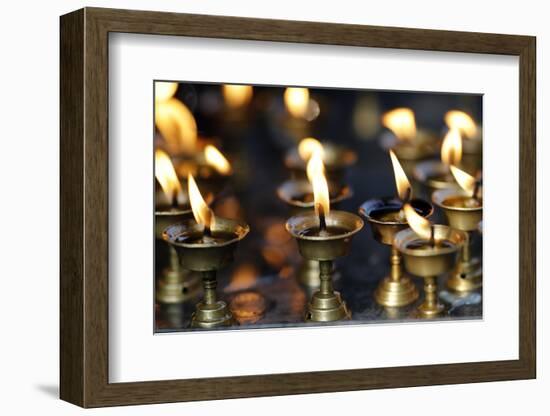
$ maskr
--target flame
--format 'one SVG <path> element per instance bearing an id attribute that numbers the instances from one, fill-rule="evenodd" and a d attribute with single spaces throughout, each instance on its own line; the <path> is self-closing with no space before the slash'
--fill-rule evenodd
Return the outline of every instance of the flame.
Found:
<path id="1" fill-rule="evenodd" d="M 155 176 L 159 183 L 167 200 L 173 204 L 175 200 L 180 204 L 184 202 L 184 194 L 181 185 L 169 156 L 163 151 L 159 149 L 155 149 Z"/>
<path id="2" fill-rule="evenodd" d="M 451 164 L 450 168 L 453 175 L 456 181 L 462 189 L 466 192 L 470 194 L 474 193 L 476 189 L 476 182 L 475 178 L 466 172 L 452 165 Z"/>
<path id="3" fill-rule="evenodd" d="M 406 141 L 411 141 L 415 139 L 417 133 L 414 112 L 408 108 L 397 108 L 386 113 L 382 117 L 382 123 L 386 128 L 390 129 L 399 140 Z"/>
<path id="4" fill-rule="evenodd" d="M 221 152 L 214 146 L 210 144 L 206 146 L 204 151 L 206 162 L 222 175 L 231 175 L 232 171 L 231 165 Z"/>
<path id="5" fill-rule="evenodd" d="M 223 97 L 228 107 L 233 109 L 240 108 L 245 106 L 251 101 L 253 94 L 253 90 L 252 86 L 248 85 L 239 85 L 225 84 L 222 88 Z"/>
<path id="6" fill-rule="evenodd" d="M 178 87 L 178 83 L 174 82 L 154 82 L 154 88 L 155 102 L 161 102 L 166 101 L 172 97 L 173 97 Z"/>
<path id="7" fill-rule="evenodd" d="M 462 156 L 462 141 L 459 130 L 454 128 L 451 128 L 446 135 L 442 143 L 441 150 L 441 158 L 442 162 L 446 165 L 451 165 L 460 163 Z"/>
<path id="8" fill-rule="evenodd" d="M 192 153 L 195 149 L 197 138 L 197 126 L 194 117 L 188 108 L 180 101 L 173 97 L 166 100 L 156 102 L 155 115 L 155 124 L 166 142 L 169 151 L 173 153 Z"/>
<path id="9" fill-rule="evenodd" d="M 399 198 L 403 201 L 409 200 L 412 196 L 412 188 L 410 183 L 400 163 L 393 150 L 389 151 L 393 168 L 395 181 L 398 194 Z"/>
<path id="10" fill-rule="evenodd" d="M 317 139 L 310 137 L 301 140 L 298 146 L 298 154 L 304 161 L 308 161 L 315 151 L 320 153 L 321 160 L 323 160 L 325 154 L 323 145 Z"/>
<path id="11" fill-rule="evenodd" d="M 215 217 L 213 212 L 208 206 L 202 196 L 193 176 L 190 173 L 188 176 L 188 189 L 190 202 L 194 218 L 197 223 L 202 225 L 208 229 L 212 229 L 215 224 Z"/>
<path id="12" fill-rule="evenodd" d="M 330 209 L 330 200 L 328 186 L 324 171 L 325 171 L 324 165 L 321 156 L 319 152 L 314 152 L 309 160 L 307 167 L 307 176 L 312 185 L 314 197 L 314 206 L 316 215 L 319 215 L 319 207 L 320 205 L 325 216 L 328 216 Z"/>
<path id="13" fill-rule="evenodd" d="M 418 214 L 410 204 L 405 204 L 403 208 L 406 216 L 407 221 L 410 227 L 417 235 L 423 239 L 430 241 L 432 237 L 432 230 L 430 222 L 425 218 Z"/>
<path id="14" fill-rule="evenodd" d="M 477 126 L 475 122 L 472 117 L 468 114 L 462 111 L 456 110 L 451 110 L 446 113 L 444 118 L 447 125 L 450 129 L 458 129 L 466 138 L 470 139 L 476 137 L 477 133 Z"/>
<path id="15" fill-rule="evenodd" d="M 284 95 L 284 100 L 287 110 L 293 117 L 300 118 L 306 118 L 309 106 L 309 90 L 306 88 L 290 88 L 286 88 Z"/>

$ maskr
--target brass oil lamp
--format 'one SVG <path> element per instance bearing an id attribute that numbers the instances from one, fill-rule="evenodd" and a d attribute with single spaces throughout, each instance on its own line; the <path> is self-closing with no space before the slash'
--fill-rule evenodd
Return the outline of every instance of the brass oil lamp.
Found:
<path id="1" fill-rule="evenodd" d="M 382 124 L 393 133 L 381 136 L 381 146 L 386 150 L 393 150 L 396 155 L 402 163 L 403 168 L 407 175 L 412 176 L 414 167 L 418 161 L 433 157 L 437 152 L 439 146 L 437 137 L 434 133 L 427 130 L 417 128 L 414 112 L 408 108 L 397 108 L 383 114 L 382 119 Z"/>
<path id="2" fill-rule="evenodd" d="M 358 161 L 356 153 L 346 148 L 329 143 L 322 143 L 316 139 L 311 137 L 306 137 L 300 141 L 299 145 L 289 150 L 286 155 L 284 161 L 285 165 L 291 173 L 291 177 L 298 179 L 307 179 L 307 164 L 311 156 L 315 152 L 320 152 L 325 168 L 325 175 L 329 181 L 343 184 L 346 170 Z"/>
<path id="3" fill-rule="evenodd" d="M 162 240 L 162 233 L 168 226 L 182 221 L 190 217 L 191 213 L 188 196 L 183 190 L 170 159 L 164 151 L 157 149 L 155 153 L 155 177 L 162 191 L 156 192 L 155 209 L 155 238 Z M 169 264 L 163 270 L 158 280 L 155 295 L 157 302 L 164 304 L 180 303 L 195 296 L 200 289 L 200 280 L 196 275 L 182 268 L 175 250 L 171 246 L 167 245 L 169 252 Z"/>
<path id="4" fill-rule="evenodd" d="M 429 217 L 433 211 L 432 206 L 426 201 L 419 199 L 411 199 L 411 185 L 394 152 L 390 149 L 390 155 L 393 167 L 399 198 L 391 197 L 370 199 L 361 205 L 359 212 L 369 222 L 374 237 L 379 243 L 391 246 L 390 269 L 390 274 L 382 279 L 374 294 L 375 299 L 378 304 L 390 308 L 406 306 L 416 301 L 419 295 L 415 285 L 409 277 L 404 275 L 402 268 L 402 260 L 400 252 L 393 244 L 394 238 L 397 233 L 408 228 L 407 220 L 403 211 L 404 201 L 408 201 L 414 210 L 423 217 Z"/>
<path id="5" fill-rule="evenodd" d="M 464 232 L 442 225 L 431 225 L 429 221 L 420 215 L 407 203 L 403 209 L 410 228 L 399 232 L 395 236 L 394 245 L 403 257 L 405 266 L 408 272 L 424 279 L 424 288 L 425 296 L 423 301 L 417 308 L 418 316 L 425 318 L 432 318 L 441 315 L 445 309 L 443 304 L 439 302 L 437 279 L 449 271 L 455 266 L 457 253 L 466 241 L 467 237 Z"/>
<path id="6" fill-rule="evenodd" d="M 440 190 L 433 193 L 432 197 L 433 203 L 443 210 L 451 227 L 466 232 L 467 239 L 461 250 L 460 260 L 447 281 L 447 286 L 457 292 L 468 292 L 480 288 L 482 284 L 482 268 L 480 259 L 472 255 L 471 241 L 473 233 L 479 230 L 482 217 L 483 205 L 481 195 L 481 182 L 462 170 L 451 165 L 452 173 L 461 187 L 459 190 Z"/>
<path id="7" fill-rule="evenodd" d="M 252 85 L 224 84 L 222 87 L 222 94 L 224 103 L 222 117 L 224 130 L 227 136 L 236 138 L 241 136 L 242 132 L 247 129 L 249 118 L 249 109 L 254 93 Z"/>
<path id="8" fill-rule="evenodd" d="M 291 215 L 314 211 L 314 199 L 312 183 L 306 180 L 295 179 L 291 179 L 286 181 L 278 187 L 277 192 L 278 197 L 290 208 Z M 311 260 L 304 260 L 299 267 L 297 275 L 298 281 L 302 284 L 309 287 L 319 287 L 320 282 L 319 277 L 320 270 L 319 267 L 319 262 Z M 328 182 L 330 204 L 333 208 L 339 203 L 352 197 L 353 193 L 352 189 L 348 186 L 339 184 L 332 182 Z"/>
<path id="9" fill-rule="evenodd" d="M 237 324 L 225 301 L 217 299 L 217 281 L 216 272 L 232 261 L 234 251 L 238 242 L 248 234 L 249 230 L 248 225 L 242 222 L 220 218 L 216 218 L 202 197 L 193 177 L 189 174 L 188 181 L 190 200 L 194 218 L 168 227 L 163 233 L 163 237 L 176 251 L 185 267 L 201 274 L 204 293 L 204 299 L 196 305 L 196 309 L 191 318 L 191 327 L 200 328 L 210 328 L 235 325 Z"/>
<path id="10" fill-rule="evenodd" d="M 285 133 L 289 135 L 291 139 L 295 142 L 311 134 L 311 124 L 319 115 L 320 111 L 318 103 L 310 97 L 310 92 L 308 88 L 302 87 L 289 87 L 285 89 L 283 98 L 284 100 L 285 112 L 280 121 L 281 127 Z"/>
<path id="11" fill-rule="evenodd" d="M 482 129 L 476 123 L 470 115 L 465 112 L 458 110 L 451 110 L 446 113 L 444 118 L 445 122 L 449 129 L 458 129 L 460 132 L 463 139 L 462 144 L 462 152 L 463 152 L 461 164 L 462 169 L 470 173 L 474 173 L 482 169 Z"/>
<path id="12" fill-rule="evenodd" d="M 351 319 L 351 312 L 337 291 L 333 291 L 332 278 L 333 261 L 337 258 L 347 255 L 350 249 L 352 237 L 363 227 L 363 221 L 356 215 L 343 211 L 331 211 L 330 207 L 328 186 L 324 172 L 321 152 L 314 152 L 308 163 L 308 170 L 311 176 L 314 195 L 314 210 L 291 217 L 286 224 L 287 231 L 297 240 L 300 253 L 305 260 L 319 261 L 319 267 L 320 289 L 313 294 L 307 306 L 305 321 L 326 322 Z"/>

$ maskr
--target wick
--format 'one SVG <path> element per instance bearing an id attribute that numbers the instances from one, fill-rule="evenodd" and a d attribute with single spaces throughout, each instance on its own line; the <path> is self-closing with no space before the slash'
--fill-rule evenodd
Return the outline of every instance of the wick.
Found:
<path id="1" fill-rule="evenodd" d="M 175 190 L 172 194 L 172 199 L 171 204 L 174 209 L 178 207 L 178 196 L 176 191 Z"/>
<path id="2" fill-rule="evenodd" d="M 410 201 L 412 194 L 412 189 L 409 187 L 408 187 L 405 194 L 405 197 L 402 202 L 402 206 L 409 202 L 411 202 Z"/>
<path id="3" fill-rule="evenodd" d="M 479 202 L 479 200 L 478 193 L 480 188 L 482 184 L 482 182 L 481 180 L 477 180 L 475 183 L 475 184 L 472 196 L 475 200 Z"/>
<path id="4" fill-rule="evenodd" d="M 435 230 L 433 224 L 430 228 L 430 242 L 431 248 L 434 248 L 435 246 Z"/>
<path id="5" fill-rule="evenodd" d="M 206 217 L 204 222 L 203 235 L 203 239 L 207 241 L 211 240 L 212 236 L 211 224 L 214 217 L 214 214 L 211 209 L 208 209 Z"/>
<path id="6" fill-rule="evenodd" d="M 319 219 L 319 228 L 321 233 L 326 231 L 326 220 L 323 206 L 321 204 L 317 204 L 318 213 Z"/>

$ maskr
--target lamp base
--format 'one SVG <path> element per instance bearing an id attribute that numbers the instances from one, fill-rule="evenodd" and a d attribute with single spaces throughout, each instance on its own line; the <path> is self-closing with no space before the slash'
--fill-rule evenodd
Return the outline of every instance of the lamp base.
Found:
<path id="1" fill-rule="evenodd" d="M 460 262 L 447 280 L 447 287 L 456 292 L 468 292 L 476 290 L 482 286 L 482 268 L 480 258 L 473 258 L 468 262 Z"/>
<path id="2" fill-rule="evenodd" d="M 316 322 L 328 322 L 342 320 L 347 320 L 351 319 L 351 313 L 346 304 L 342 299 L 339 292 L 334 292 L 327 294 L 321 293 L 321 291 L 317 291 L 312 297 L 309 303 L 305 317 L 305 321 Z"/>
<path id="3" fill-rule="evenodd" d="M 199 293 L 201 286 L 201 282 L 199 277 L 197 274 L 183 269 L 175 270 L 168 268 L 163 271 L 163 273 L 158 281 L 155 298 L 157 302 L 163 304 L 173 304 L 182 303 L 189 299 L 193 298 Z"/>
<path id="4" fill-rule="evenodd" d="M 201 302 L 197 304 L 196 309 L 191 318 L 191 328 L 211 328 L 236 325 L 238 324 L 234 318 L 227 305 L 225 302 L 220 300 L 210 304 L 208 304 Z"/>
<path id="5" fill-rule="evenodd" d="M 416 301 L 419 297 L 419 293 L 416 287 L 409 277 L 402 276 L 397 280 L 391 279 L 388 275 L 379 284 L 374 294 L 376 302 L 381 305 L 387 307 L 399 307 L 408 305 Z"/>
<path id="6" fill-rule="evenodd" d="M 422 318 L 432 318 L 440 316 L 444 312 L 445 308 L 441 303 L 437 303 L 433 304 L 425 301 L 420 305 L 418 306 L 417 311 L 418 316 Z"/>

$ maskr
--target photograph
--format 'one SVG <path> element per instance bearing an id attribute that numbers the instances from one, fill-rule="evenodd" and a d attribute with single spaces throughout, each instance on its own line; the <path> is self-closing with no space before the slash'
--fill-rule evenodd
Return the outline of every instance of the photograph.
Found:
<path id="1" fill-rule="evenodd" d="M 199 331 L 409 323 L 483 319 L 482 283 L 483 143 L 483 95 L 447 92 L 347 89 L 297 85 L 255 85 L 154 79 L 154 131 L 151 137 L 154 178 L 142 185 L 154 191 L 154 230 L 151 234 L 151 246 L 154 251 L 155 333 Z"/>

